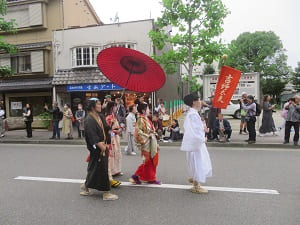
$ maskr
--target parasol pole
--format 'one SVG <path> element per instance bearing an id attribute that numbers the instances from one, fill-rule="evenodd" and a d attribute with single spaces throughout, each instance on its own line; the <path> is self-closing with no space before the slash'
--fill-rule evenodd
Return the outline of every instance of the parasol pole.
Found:
<path id="1" fill-rule="evenodd" d="M 125 91 L 129 81 L 132 74 L 132 71 L 130 71 L 128 78 L 124 87 L 123 91 L 121 95 L 121 98 L 123 98 Z"/>

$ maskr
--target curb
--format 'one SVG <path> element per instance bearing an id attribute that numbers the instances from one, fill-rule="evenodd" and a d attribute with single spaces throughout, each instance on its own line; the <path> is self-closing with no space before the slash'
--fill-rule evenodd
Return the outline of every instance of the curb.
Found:
<path id="1" fill-rule="evenodd" d="M 212 142 L 208 142 L 207 145 L 208 147 L 212 147 L 233 148 L 275 148 L 298 149 L 300 150 L 299 146 L 295 146 L 290 144 L 288 145 L 280 143 L 261 143 L 249 144 L 245 142 L 234 142 L 224 143 Z M 85 141 L 83 140 L 27 140 L 5 139 L 0 139 L 0 143 L 13 144 L 44 144 L 65 145 L 86 145 Z M 158 144 L 161 146 L 168 147 L 166 146 L 173 147 L 179 147 L 181 146 L 181 142 L 176 142 L 168 143 L 162 142 Z M 121 144 L 123 146 L 127 145 L 127 142 L 122 141 Z"/>

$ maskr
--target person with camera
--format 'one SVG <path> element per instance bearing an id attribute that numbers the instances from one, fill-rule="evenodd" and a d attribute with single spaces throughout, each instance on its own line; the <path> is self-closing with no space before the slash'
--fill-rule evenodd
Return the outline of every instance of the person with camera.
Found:
<path id="1" fill-rule="evenodd" d="M 59 121 L 63 119 L 63 112 L 61 111 L 60 110 L 56 101 L 53 101 L 52 105 L 52 109 L 50 111 L 47 105 L 44 106 L 44 110 L 49 113 L 53 115 L 52 122 L 53 128 L 53 132 L 52 137 L 49 138 L 52 139 L 60 139 L 60 132 L 59 125 Z"/>
<path id="2" fill-rule="evenodd" d="M 300 106 L 299 101 L 300 103 L 300 97 L 297 95 L 295 96 L 289 100 L 289 104 L 285 107 L 288 111 L 288 113 L 285 126 L 285 132 L 284 143 L 282 144 L 286 144 L 289 143 L 291 126 L 292 127 L 293 127 L 295 132 L 293 140 L 294 141 L 294 145 L 298 145 L 299 137 L 299 129 L 300 111 Z"/>
<path id="3" fill-rule="evenodd" d="M 273 106 L 270 102 L 270 95 L 265 95 L 263 101 L 263 113 L 262 124 L 260 128 L 259 129 L 259 136 L 263 137 L 266 133 L 274 132 L 272 133 L 274 134 L 272 135 L 277 136 L 274 121 L 272 115 L 275 107 L 275 103 Z"/>
<path id="4" fill-rule="evenodd" d="M 232 131 L 231 126 L 228 120 L 224 119 L 222 113 L 219 113 L 218 115 L 218 119 L 216 120 L 215 125 L 213 131 L 214 139 L 218 139 L 221 142 L 226 142 L 226 141 L 230 142 L 231 138 Z M 219 139 L 218 137 L 219 135 Z"/>
<path id="5" fill-rule="evenodd" d="M 246 101 L 243 99 L 241 99 L 242 107 L 245 111 L 246 109 L 246 114 L 245 119 L 247 123 L 247 129 L 249 133 L 249 137 L 248 140 L 245 140 L 249 143 L 247 144 L 252 144 L 256 142 L 256 132 L 255 128 L 256 116 L 256 103 L 254 102 L 254 98 L 252 95 L 248 95 L 247 98 L 247 104 Z"/>
<path id="6" fill-rule="evenodd" d="M 245 105 L 246 103 L 247 105 L 247 93 L 245 92 L 243 92 L 241 98 L 240 100 L 239 98 L 239 102 L 240 106 L 241 119 L 240 126 L 240 130 L 239 134 L 242 134 L 243 131 L 246 135 L 247 133 L 247 129 L 246 131 L 247 125 L 247 123 L 245 118 L 246 116 L 246 110 L 242 108 L 242 106 L 241 99 L 243 100 Z"/>

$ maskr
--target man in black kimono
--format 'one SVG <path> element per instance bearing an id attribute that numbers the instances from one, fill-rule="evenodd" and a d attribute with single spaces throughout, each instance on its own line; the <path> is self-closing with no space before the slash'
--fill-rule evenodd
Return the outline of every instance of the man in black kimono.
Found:
<path id="1" fill-rule="evenodd" d="M 90 195 L 89 188 L 95 189 L 100 191 L 104 191 L 103 196 L 103 200 L 117 200 L 118 196 L 110 193 L 110 185 L 108 173 L 108 150 L 107 145 L 110 140 L 109 133 L 104 118 L 98 115 L 101 111 L 101 103 L 98 98 L 93 98 L 89 100 L 88 109 L 89 112 L 84 124 L 85 132 L 85 136 L 87 147 L 90 152 L 90 157 L 87 170 L 87 175 L 85 183 L 80 186 L 80 194 L 85 196 Z"/>

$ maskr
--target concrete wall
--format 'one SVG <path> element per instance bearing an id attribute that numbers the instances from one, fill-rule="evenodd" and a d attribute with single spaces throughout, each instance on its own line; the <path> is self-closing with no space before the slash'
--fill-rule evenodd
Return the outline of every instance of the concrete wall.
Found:
<path id="1" fill-rule="evenodd" d="M 64 0 L 64 14 L 65 28 L 72 27 L 82 27 L 90 25 L 95 25 L 99 24 L 99 21 L 97 21 L 97 16 L 96 16 L 91 8 L 91 5 L 85 0 Z"/>

